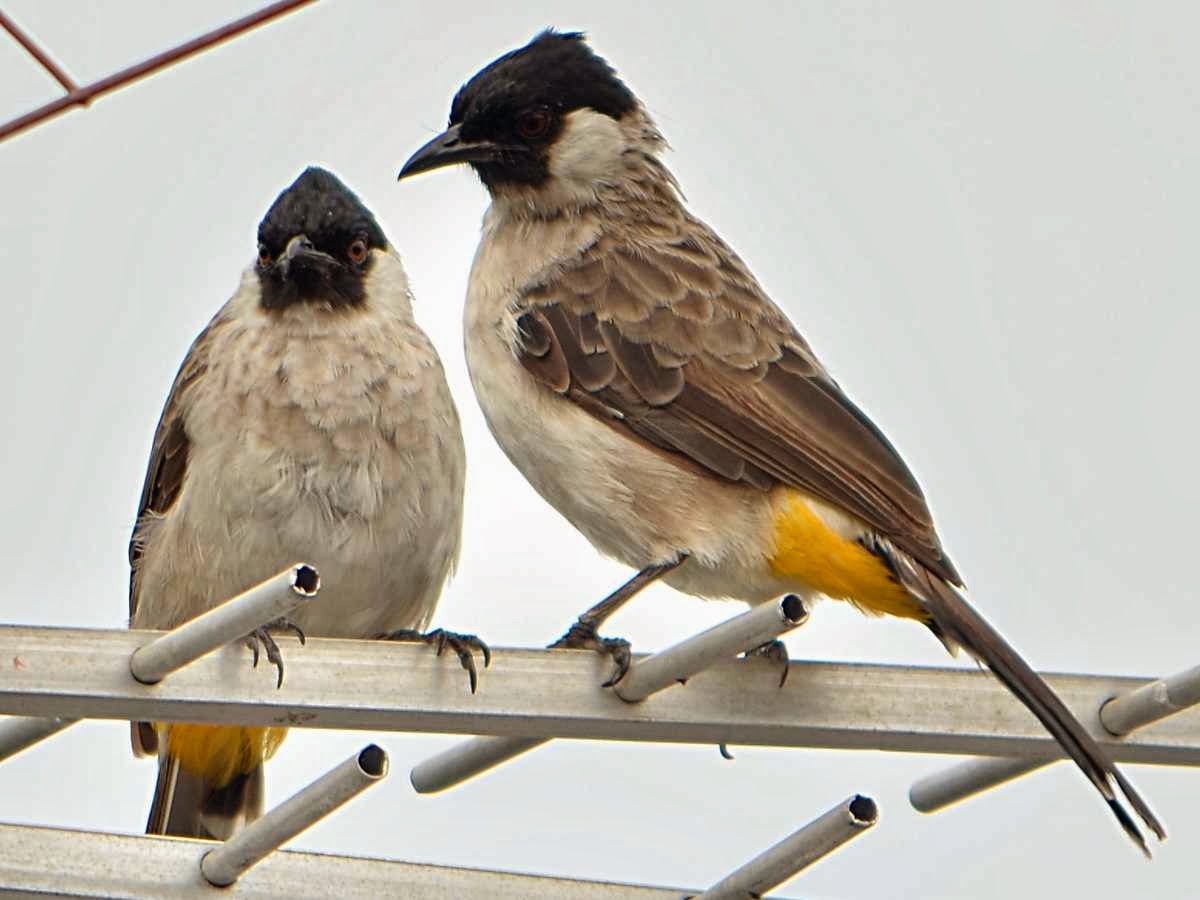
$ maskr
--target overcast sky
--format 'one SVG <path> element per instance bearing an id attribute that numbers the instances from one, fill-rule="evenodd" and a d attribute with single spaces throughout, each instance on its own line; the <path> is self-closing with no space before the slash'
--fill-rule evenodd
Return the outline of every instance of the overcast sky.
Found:
<path id="1" fill-rule="evenodd" d="M 925 486 L 947 547 L 988 615 L 1041 670 L 1156 675 L 1195 665 L 1200 616 L 1195 587 L 1197 266 L 1200 57 L 1194 52 L 1200 17 L 1193 3 L 643 3 L 407 3 L 323 2 L 0 146 L 0 279 L 9 317 L 0 369 L 6 400 L 1 621 L 119 628 L 128 608 L 126 548 L 155 422 L 183 352 L 255 256 L 255 226 L 277 193 L 311 162 L 332 168 L 371 206 L 408 265 L 420 320 L 442 353 L 463 419 L 470 467 L 463 565 L 440 604 L 436 623 L 477 632 L 494 645 L 543 645 L 630 572 L 602 558 L 531 490 L 492 443 L 470 390 L 461 348 L 461 307 L 486 193 L 465 169 L 395 183 L 399 163 L 444 125 L 452 92 L 479 67 L 547 25 L 584 29 L 647 104 L 675 149 L 668 158 L 691 203 L 745 258 L 845 387 L 895 441 Z M 298 846 L 419 861 L 702 887 L 855 790 L 878 798 L 880 826 L 781 891 L 810 898 L 1182 897 L 1195 891 L 1200 773 L 1162 768 L 1128 767 L 1174 836 L 1149 865 L 1132 849 L 1079 773 L 1061 765 L 935 816 L 919 816 L 906 803 L 911 781 L 952 761 L 934 756 L 741 748 L 729 764 L 711 747 L 559 743 L 439 797 L 415 796 L 407 768 L 456 738 L 384 734 L 394 776 L 296 842 Z M 153 785 L 153 763 L 131 759 L 123 723 L 85 723 L 0 767 L 0 820 L 140 831 Z M 3 9 L 40 38 L 80 81 L 91 80 L 253 9 L 255 0 L 77 3 L 64 0 L 7 0 Z M 793 657 L 951 665 L 926 630 L 826 603 L 789 643 Z M 650 651 L 740 611 L 652 587 L 607 629 Z M 277 802 L 366 742 L 366 734 L 294 731 L 268 770 L 269 802 Z M 59 88 L 13 43 L 0 39 L 0 119 L 54 98 Z"/>

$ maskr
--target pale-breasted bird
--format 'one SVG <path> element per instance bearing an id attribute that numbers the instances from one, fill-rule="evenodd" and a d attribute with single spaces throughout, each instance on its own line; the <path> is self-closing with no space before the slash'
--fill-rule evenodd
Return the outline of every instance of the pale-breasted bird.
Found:
<path id="1" fill-rule="evenodd" d="M 475 681 L 471 647 L 483 649 L 475 638 L 439 631 L 420 636 L 459 557 L 466 458 L 457 413 L 436 350 L 413 318 L 411 293 L 400 259 L 369 210 L 332 173 L 310 167 L 276 199 L 258 228 L 257 258 L 242 274 L 238 289 L 194 341 L 178 373 L 157 427 L 131 545 L 131 627 L 170 629 L 300 560 L 311 562 L 323 576 L 322 596 L 283 625 L 321 637 L 419 639 L 450 643 Z M 135 752 L 158 754 L 159 774 L 147 828 L 148 832 L 223 839 L 262 812 L 262 764 L 274 753 L 287 730 L 280 728 L 137 723 L 132 727 Z M 260 642 L 284 676 L 277 645 L 264 628 L 250 638 L 256 664 Z"/>
<path id="2" fill-rule="evenodd" d="M 962 596 L 962 580 L 944 550 L 913 474 L 878 428 L 851 402 L 747 267 L 716 233 L 686 209 L 673 176 L 659 157 L 666 143 L 642 103 L 578 34 L 547 32 L 482 68 L 454 96 L 447 130 L 423 146 L 403 165 L 400 178 L 455 163 L 470 163 L 492 196 L 469 281 L 465 318 L 467 359 L 477 397 L 496 440 L 533 487 L 604 553 L 640 570 L 634 578 L 580 618 L 558 645 L 606 649 L 618 656 L 618 679 L 629 655 L 625 642 L 597 636 L 597 626 L 640 588 L 658 578 L 688 594 L 758 603 L 789 592 L 845 599 L 865 611 L 920 620 L 951 649 L 960 647 L 987 666 L 1036 715 L 1103 796 L 1127 833 L 1145 850 L 1145 841 L 1118 793 L 1161 839 L 1164 829 L 1109 757 L 1039 676 Z"/>

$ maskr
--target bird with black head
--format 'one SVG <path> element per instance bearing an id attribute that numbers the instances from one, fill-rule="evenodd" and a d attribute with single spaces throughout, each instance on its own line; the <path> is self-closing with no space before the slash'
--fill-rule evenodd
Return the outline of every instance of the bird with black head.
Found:
<path id="1" fill-rule="evenodd" d="M 601 623 L 648 583 L 659 579 L 691 595 L 761 603 L 787 593 L 844 600 L 869 613 L 916 620 L 952 650 L 962 649 L 987 666 L 1044 725 L 1100 793 L 1127 834 L 1146 851 L 1134 813 L 1161 839 L 1165 829 L 1103 749 L 1046 683 L 965 598 L 962 578 L 946 553 L 917 479 L 878 427 L 851 401 L 746 265 L 716 232 L 689 212 L 661 156 L 666 144 L 645 107 L 579 34 L 547 31 L 481 69 L 454 96 L 448 129 L 416 151 L 401 169 L 400 178 L 461 162 L 472 166 L 492 196 L 469 280 L 465 317 L 467 355 L 473 386 L 494 437 L 532 486 L 602 552 L 638 570 L 632 579 L 577 619 L 558 646 L 594 648 L 617 658 L 616 682 L 629 664 L 629 643 L 597 634 Z"/>
<path id="2" fill-rule="evenodd" d="M 156 430 L 130 548 L 130 621 L 134 628 L 171 629 L 301 560 L 314 564 L 323 579 L 322 597 L 277 626 L 322 637 L 419 639 L 453 647 L 475 685 L 474 650 L 488 651 L 476 638 L 437 630 L 423 635 L 460 551 L 466 461 L 459 421 L 436 350 L 413 318 L 412 297 L 400 258 L 370 211 L 332 172 L 310 167 L 279 195 L 259 226 L 256 258 L 242 274 L 236 291 L 195 340 L 182 363 Z M 224 839 L 263 809 L 263 765 L 277 750 L 286 728 L 139 722 L 132 727 L 135 753 L 158 755 L 159 774 L 147 828 L 152 833 Z M 269 627 L 248 638 L 256 665 L 261 645 L 283 683 L 283 659 Z"/>

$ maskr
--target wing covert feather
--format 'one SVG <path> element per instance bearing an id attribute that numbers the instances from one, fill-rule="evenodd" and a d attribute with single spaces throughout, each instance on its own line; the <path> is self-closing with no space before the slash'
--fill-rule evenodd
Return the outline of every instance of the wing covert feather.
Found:
<path id="1" fill-rule="evenodd" d="M 208 354 L 213 334 L 227 321 L 218 313 L 191 345 L 172 385 L 157 426 L 128 551 L 130 566 L 129 616 L 132 621 L 138 602 L 137 580 L 134 575 L 142 553 L 139 532 L 143 518 L 148 514 L 162 514 L 168 511 L 177 500 L 185 479 L 191 439 L 185 426 L 183 410 L 188 390 L 208 372 Z"/>
<path id="2" fill-rule="evenodd" d="M 657 447 L 683 457 L 720 478 L 766 490 L 780 483 L 802 488 L 861 519 L 953 585 L 962 581 L 942 549 L 920 486 L 893 446 L 827 373 L 799 333 L 762 290 L 739 258 L 700 221 L 687 217 L 673 233 L 639 231 L 637 222 L 627 226 L 640 240 L 601 238 L 569 265 L 525 291 L 518 303 L 522 363 L 534 376 L 587 411 Z"/>

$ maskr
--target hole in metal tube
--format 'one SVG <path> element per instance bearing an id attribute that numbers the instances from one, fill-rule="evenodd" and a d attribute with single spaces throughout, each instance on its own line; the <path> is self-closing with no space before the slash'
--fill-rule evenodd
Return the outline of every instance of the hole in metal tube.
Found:
<path id="1" fill-rule="evenodd" d="M 783 613 L 788 620 L 794 623 L 798 623 L 803 621 L 807 618 L 808 612 L 801 598 L 794 594 L 787 594 L 781 602 L 781 608 Z"/>
<path id="2" fill-rule="evenodd" d="M 873 799 L 860 795 L 855 795 L 851 800 L 848 807 L 855 824 L 864 825 L 872 825 L 878 820 L 878 807 Z"/>
<path id="3" fill-rule="evenodd" d="M 363 749 L 358 757 L 358 765 L 365 774 L 373 778 L 380 778 L 387 774 L 388 768 L 388 756 L 385 750 L 376 745 L 372 744 Z"/>
<path id="4" fill-rule="evenodd" d="M 295 570 L 293 580 L 293 589 L 306 596 L 313 596 L 320 590 L 320 578 L 317 570 L 307 565 L 300 565 Z"/>

